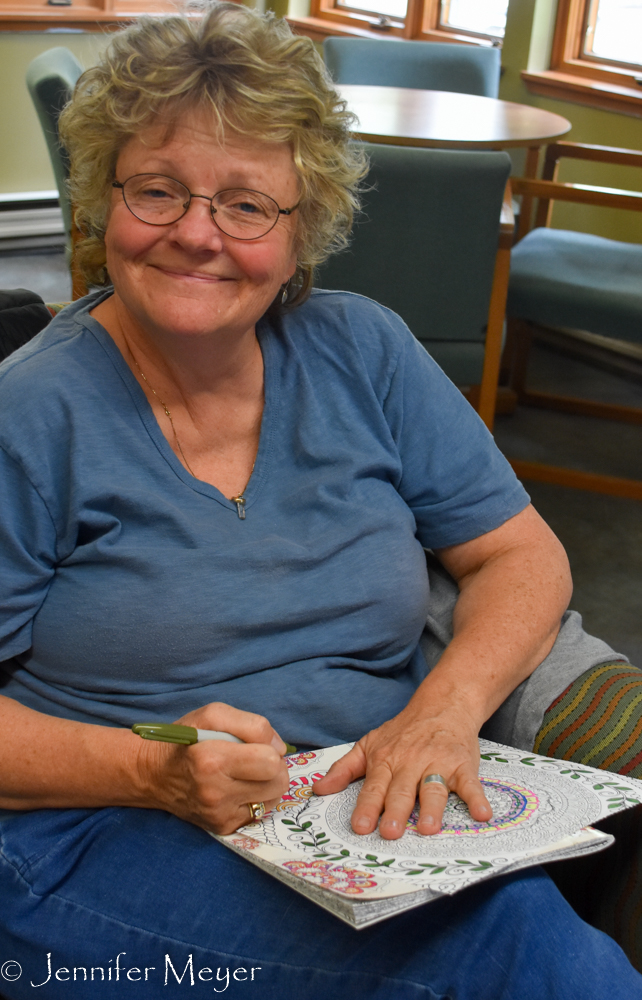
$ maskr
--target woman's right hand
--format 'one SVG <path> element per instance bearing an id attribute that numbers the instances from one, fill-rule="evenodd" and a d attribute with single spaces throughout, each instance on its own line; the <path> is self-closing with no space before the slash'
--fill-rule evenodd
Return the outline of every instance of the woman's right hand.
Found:
<path id="1" fill-rule="evenodd" d="M 138 752 L 138 768 L 146 806 L 164 809 L 191 823 L 219 834 L 228 834 L 251 821 L 248 803 L 264 802 L 266 810 L 276 805 L 288 787 L 288 769 L 283 757 L 286 746 L 266 718 L 220 703 L 211 703 L 180 718 L 176 722 L 196 728 L 229 732 L 243 740 L 242 744 L 212 740 L 188 746 L 141 740 Z"/>

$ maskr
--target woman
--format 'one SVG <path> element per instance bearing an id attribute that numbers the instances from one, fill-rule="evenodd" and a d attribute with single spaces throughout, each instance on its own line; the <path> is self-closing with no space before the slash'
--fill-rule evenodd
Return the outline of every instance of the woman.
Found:
<path id="1" fill-rule="evenodd" d="M 540 872 L 502 881 L 356 935 L 209 840 L 200 828 L 227 833 L 248 822 L 254 802 L 274 806 L 287 786 L 283 737 L 305 747 L 359 741 L 316 787 L 323 795 L 367 775 L 352 821 L 355 831 L 399 838 L 419 790 L 421 833 L 438 831 L 449 785 L 481 820 L 491 813 L 477 776 L 479 728 L 551 652 L 571 589 L 565 557 L 472 411 L 392 313 L 354 295 L 309 292 L 311 267 L 346 239 L 364 165 L 349 139 L 349 119 L 308 40 L 293 38 L 284 24 L 223 3 L 195 22 L 179 17 L 143 21 L 115 38 L 102 64 L 84 75 L 62 123 L 81 227 L 89 234 L 80 255 L 87 278 L 107 285 L 73 306 L 3 366 L 3 551 L 7 552 L 0 779 L 3 914 L 0 937 L 12 1000 L 43 984 L 52 996 L 178 993 L 185 976 L 204 991 L 255 980 L 268 998 L 299 986 L 306 997 L 603 997 L 630 995 L 642 982 L 613 942 L 580 922 Z M 460 587 L 452 640 L 430 673 L 418 643 L 430 604 L 423 546 L 431 547 Z M 150 717 L 232 732 L 245 744 L 206 743 L 189 748 L 140 741 L 126 727 Z"/>

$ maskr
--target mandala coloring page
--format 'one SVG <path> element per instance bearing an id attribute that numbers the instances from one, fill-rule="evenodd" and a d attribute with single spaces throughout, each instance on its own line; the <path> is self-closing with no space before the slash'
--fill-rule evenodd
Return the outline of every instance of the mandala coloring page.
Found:
<path id="1" fill-rule="evenodd" d="M 252 855 L 255 861 L 272 864 L 312 885 L 361 900 L 404 894 L 422 887 L 448 894 L 521 861 L 542 854 L 559 845 L 571 846 L 584 828 L 607 815 L 642 802 L 642 781 L 524 752 L 482 740 L 480 777 L 494 814 L 489 823 L 474 822 L 463 800 L 450 793 L 441 833 L 427 838 L 416 833 L 417 809 L 412 813 L 403 836 L 397 841 L 383 840 L 377 831 L 365 836 L 354 834 L 349 822 L 363 781 L 355 782 L 342 792 L 324 797 L 313 795 L 313 783 L 350 749 L 352 744 L 289 756 L 290 788 L 276 808 L 262 820 L 220 839 L 234 850 Z"/>

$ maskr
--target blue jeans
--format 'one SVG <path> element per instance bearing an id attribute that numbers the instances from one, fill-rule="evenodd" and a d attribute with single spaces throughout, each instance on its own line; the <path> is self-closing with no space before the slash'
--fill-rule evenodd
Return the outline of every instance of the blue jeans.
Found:
<path id="1" fill-rule="evenodd" d="M 300 996 L 308 1000 L 557 1000 L 627 1000 L 642 996 L 642 978 L 611 939 L 580 920 L 540 869 L 495 880 L 357 932 L 214 841 L 204 832 L 161 811 L 112 808 L 96 810 L 41 810 L 0 819 L 0 994 L 12 1000 L 59 998 L 70 1000 L 212 997 L 215 993 L 260 1000 Z"/>

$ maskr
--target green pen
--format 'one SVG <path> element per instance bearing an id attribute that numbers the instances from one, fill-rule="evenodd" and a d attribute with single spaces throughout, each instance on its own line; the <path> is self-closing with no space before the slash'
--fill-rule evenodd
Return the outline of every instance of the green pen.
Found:
<path id="1" fill-rule="evenodd" d="M 210 740 L 217 740 L 235 743 L 244 743 L 241 739 L 227 732 L 204 730 L 178 724 L 156 723 L 137 723 L 132 726 L 132 731 L 136 734 L 145 739 L 184 745 L 191 745 Z M 296 747 L 286 743 L 286 754 L 296 753 Z"/>

